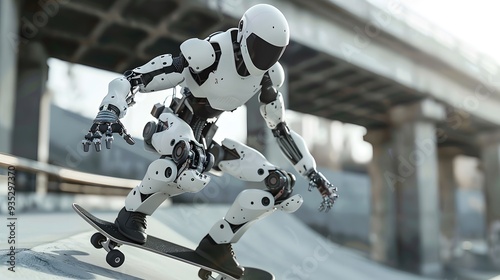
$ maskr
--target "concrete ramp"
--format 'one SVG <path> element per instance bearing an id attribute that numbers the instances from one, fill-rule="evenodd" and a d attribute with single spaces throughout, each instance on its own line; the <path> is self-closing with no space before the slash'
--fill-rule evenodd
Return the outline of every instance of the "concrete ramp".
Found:
<path id="1" fill-rule="evenodd" d="M 95 249 L 89 242 L 90 237 L 95 231 L 74 212 L 65 213 L 29 214 L 22 215 L 18 219 L 22 224 L 18 231 L 23 233 L 18 240 L 23 248 L 16 251 L 16 261 L 15 272 L 8 271 L 9 263 L 0 270 L 0 279 L 158 279 L 173 280 L 196 279 L 197 270 L 191 266 L 162 257 L 133 247 L 125 246 L 119 249 L 125 254 L 126 259 L 124 265 L 118 268 L 112 268 L 105 263 L 106 251 Z M 166 234 L 178 243 L 190 247 L 196 246 L 175 232 L 160 223 L 155 219 L 150 219 L 148 223 L 152 233 L 157 235 Z M 102 219 L 113 220 L 117 211 L 94 213 Z M 3 242 L 0 252 L 0 262 L 5 265 L 8 260 L 7 251 Z M 49 237 L 43 231 L 52 231 L 53 236 L 60 239 L 48 241 Z M 42 221 L 48 226 L 42 227 L 35 221 Z M 29 249 L 21 244 L 35 245 Z M 60 237 L 68 234 L 72 236 L 65 238 Z M 54 229 L 58 229 L 58 234 L 53 233 Z M 73 235 L 74 231 L 81 232 Z"/>
<path id="2" fill-rule="evenodd" d="M 105 261 L 106 251 L 94 249 L 88 241 L 94 230 L 73 212 L 57 213 L 53 212 L 42 214 L 24 214 L 19 216 L 18 243 L 16 254 L 15 272 L 11 272 L 6 265 L 8 249 L 4 241 L 1 245 L 0 262 L 4 265 L 0 271 L 0 279 L 149 279 L 182 280 L 197 279 L 197 269 L 183 263 L 135 248 L 126 246 L 120 248 L 126 257 L 125 263 L 120 268 L 110 268 Z M 279 280 L 310 279 L 358 279 L 417 280 L 422 278 L 387 268 L 372 262 L 358 252 L 335 245 L 308 228 L 292 215 L 279 212 L 257 222 L 234 247 L 237 256 L 240 263 L 247 266 L 259 267 L 273 272 Z M 160 208 L 148 221 L 148 230 L 150 234 L 165 238 L 185 246 L 193 248 L 215 222 L 225 214 L 228 206 L 222 205 L 176 205 Z M 100 218 L 112 220 L 116 214 L 117 210 L 102 212 L 93 212 Z M 46 226 L 39 226 L 43 222 Z"/>
<path id="3" fill-rule="evenodd" d="M 70 238 L 61 240 L 48 244 L 40 245 L 31 249 L 23 250 L 16 254 L 16 260 L 17 264 L 14 272 L 9 272 L 6 267 L 0 274 L 2 279 L 125 279 L 129 280 L 142 279 L 163 279 L 170 280 L 193 279 L 188 277 L 190 268 L 175 265 L 165 266 L 165 259 L 155 255 L 146 255 L 141 252 L 127 248 L 120 249 L 126 254 L 126 264 L 117 269 L 109 267 L 105 262 L 105 250 L 96 250 L 89 246 L 88 239 L 91 233 L 82 233 Z"/>
<path id="4" fill-rule="evenodd" d="M 292 214 L 287 214 L 279 211 L 257 222 L 242 238 L 234 247 L 238 260 L 242 265 L 257 267 L 270 271 L 280 280 L 296 280 L 301 279 L 328 280 L 332 279 L 345 280 L 360 280 L 373 279 L 396 280 L 420 280 L 427 279 L 402 272 L 377 264 L 368 259 L 359 252 L 339 246 L 331 242 L 306 226 Z M 180 205 L 155 213 L 157 219 L 165 223 L 176 232 L 183 232 L 184 237 L 196 244 L 211 227 L 215 221 L 224 216 L 228 206 L 198 205 Z M 320 212 L 316 215 L 329 215 Z"/>

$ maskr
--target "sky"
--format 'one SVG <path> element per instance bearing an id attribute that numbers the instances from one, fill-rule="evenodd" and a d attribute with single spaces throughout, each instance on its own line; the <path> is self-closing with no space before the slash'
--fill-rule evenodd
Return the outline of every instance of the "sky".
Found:
<path id="1" fill-rule="evenodd" d="M 488 0 L 438 0 L 366 0 L 383 8 L 395 3 L 402 4 L 404 8 L 409 10 L 441 28 L 476 49 L 488 54 L 493 57 L 500 63 L 500 41 L 497 30 L 500 24 L 497 14 L 500 9 L 500 1 Z M 97 113 L 99 104 L 107 92 L 107 85 L 111 80 L 120 76 L 119 74 L 67 63 L 56 59 L 50 59 L 48 63 L 50 68 L 48 86 L 53 95 L 53 100 L 56 105 L 80 113 L 90 119 L 94 118 Z M 136 99 L 137 103 L 128 113 L 126 117 L 122 120 L 129 132 L 136 137 L 142 137 L 142 131 L 145 123 L 153 118 L 149 114 L 153 105 L 158 102 L 163 103 L 166 98 L 171 98 L 172 90 L 143 94 L 139 93 Z M 245 142 L 246 136 L 246 108 L 242 107 L 233 112 L 224 113 L 218 122 L 219 130 L 216 135 L 215 140 L 220 141 L 226 137 Z M 371 146 L 362 140 L 364 130 L 351 125 L 345 132 L 350 134 L 349 138 L 353 147 L 353 157 L 365 162 L 371 159 Z"/>

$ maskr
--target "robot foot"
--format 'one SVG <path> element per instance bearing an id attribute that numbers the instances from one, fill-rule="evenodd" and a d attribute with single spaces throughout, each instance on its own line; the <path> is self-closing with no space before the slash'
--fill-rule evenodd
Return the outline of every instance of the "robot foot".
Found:
<path id="1" fill-rule="evenodd" d="M 243 275 L 244 270 L 239 264 L 236 260 L 232 247 L 230 243 L 224 244 L 218 244 L 207 234 L 200 242 L 198 246 L 195 251 L 201 256 L 210 261 L 234 277 L 239 278 Z"/>
<path id="2" fill-rule="evenodd" d="M 135 242 L 139 244 L 144 244 L 147 238 L 146 229 L 146 214 L 138 212 L 127 211 L 124 206 L 119 213 L 117 219 L 116 217 L 115 223 L 118 228 L 119 232 L 128 238 Z"/>

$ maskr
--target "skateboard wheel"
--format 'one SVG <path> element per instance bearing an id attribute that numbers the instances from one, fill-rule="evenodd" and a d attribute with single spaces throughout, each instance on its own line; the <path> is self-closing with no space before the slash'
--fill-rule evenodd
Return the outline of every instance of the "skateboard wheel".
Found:
<path id="1" fill-rule="evenodd" d="M 123 253 L 120 251 L 114 249 L 109 251 L 106 257 L 106 260 L 109 265 L 116 268 L 122 265 L 125 259 L 125 257 Z"/>
<path id="2" fill-rule="evenodd" d="M 98 232 L 94 234 L 93 234 L 90 240 L 91 244 L 96 248 L 98 249 L 103 248 L 102 242 L 103 244 L 106 240 L 106 237 L 102 234 Z"/>
<path id="3" fill-rule="evenodd" d="M 211 272 L 203 269 L 200 269 L 198 273 L 198 275 L 202 280 L 206 280 L 210 279 L 211 275 Z"/>

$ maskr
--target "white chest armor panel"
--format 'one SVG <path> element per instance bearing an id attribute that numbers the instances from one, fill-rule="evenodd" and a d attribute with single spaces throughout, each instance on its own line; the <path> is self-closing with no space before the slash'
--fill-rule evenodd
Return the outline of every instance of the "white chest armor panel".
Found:
<path id="1" fill-rule="evenodd" d="M 219 110 L 230 111 L 235 109 L 243 105 L 254 95 L 260 91 L 261 85 L 262 75 L 242 77 L 237 72 L 234 59 L 233 48 L 231 37 L 231 30 L 217 34 L 210 38 L 210 42 L 215 42 L 219 44 L 221 49 L 221 54 L 217 69 L 210 74 L 205 82 L 199 85 L 191 75 L 189 68 L 186 68 L 183 73 L 185 77 L 185 86 L 188 87 L 194 96 L 200 98 L 206 98 L 212 107 Z"/>

